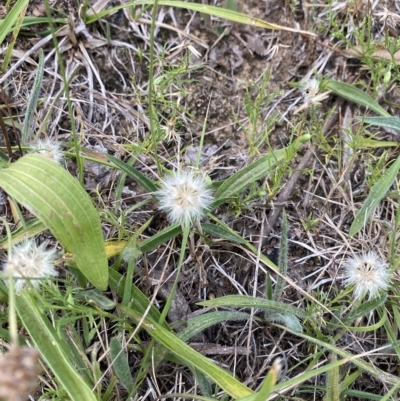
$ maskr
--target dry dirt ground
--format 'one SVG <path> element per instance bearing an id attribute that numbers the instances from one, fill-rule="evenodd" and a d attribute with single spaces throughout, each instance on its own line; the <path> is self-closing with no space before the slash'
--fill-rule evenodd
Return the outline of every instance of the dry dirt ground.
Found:
<path id="1" fill-rule="evenodd" d="M 214 181 L 226 178 L 271 148 L 287 146 L 292 135 L 317 131 L 304 124 L 306 112 L 293 113 L 302 103 L 302 93 L 292 85 L 318 75 L 349 82 L 369 77 L 359 60 L 334 49 L 336 42 L 322 22 L 321 9 L 305 2 L 251 0 L 239 6 L 241 12 L 280 25 L 306 31 L 312 28 L 319 36 L 276 30 L 268 30 L 220 21 L 181 9 L 160 8 L 155 47 L 157 56 L 164 52 L 163 61 L 156 61 L 155 76 L 159 77 L 181 63 L 192 71 L 180 74 L 181 83 L 167 85 L 163 97 L 179 105 L 179 113 L 171 115 L 171 107 L 159 101 L 161 121 L 179 141 L 165 142 L 158 150 L 160 158 L 168 168 L 177 164 L 176 155 L 180 152 L 180 163 L 187 164 L 196 157 L 202 130 L 206 121 L 202 167 Z M 292 161 L 291 172 L 299 174 L 294 183 L 285 175 L 282 182 L 290 188 L 286 193 L 274 188 L 271 177 L 260 183 L 266 194 L 250 204 L 239 205 L 241 212 L 220 207 L 215 214 L 249 240 L 273 261 L 277 259 L 281 223 L 278 211 L 285 207 L 289 219 L 290 258 L 289 275 L 298 287 L 287 286 L 284 298 L 287 302 L 300 305 L 305 301 L 299 290 L 334 292 L 341 287 L 339 268 L 345 254 L 368 247 L 362 240 L 343 241 L 342 232 L 347 232 L 354 215 L 352 197 L 356 192 L 363 196 L 366 160 L 358 160 L 346 174 L 353 187 L 341 184 L 346 166 L 323 153 L 320 148 L 306 145 Z M 151 11 L 145 11 L 136 21 L 125 8 L 75 33 L 79 22 L 78 7 L 75 1 L 56 0 L 50 2 L 52 7 L 70 18 L 71 23 L 58 36 L 68 77 L 72 75 L 70 89 L 78 135 L 88 154 L 100 159 L 106 151 L 125 160 L 149 134 L 150 124 L 147 116 L 148 60 Z M 246 385 L 256 389 L 275 356 L 281 356 L 284 362 L 282 377 L 286 379 L 286 370 L 314 351 L 297 338 L 264 324 L 232 322 L 210 328 L 192 345 L 235 373 Z M 221 241 L 207 249 L 200 245 L 196 249 L 196 258 L 187 257 L 175 303 L 169 316 L 170 321 L 183 319 L 198 309 L 195 304 L 198 300 L 240 293 L 263 297 L 265 274 L 250 256 L 239 248 Z M 56 137 L 68 148 L 71 126 L 64 97 L 57 97 L 62 85 L 53 42 L 42 43 L 46 60 L 40 107 L 35 115 L 34 132 Z M 35 74 L 38 51 L 30 51 L 45 35 L 46 26 L 36 26 L 18 40 L 11 64 L 12 74 L 5 79 L 0 78 L 14 114 L 22 119 Z M 345 116 L 359 114 L 357 107 L 331 96 L 320 106 L 318 117 L 322 136 L 332 144 L 344 135 L 340 127 Z M 107 207 L 114 209 L 115 189 L 115 174 L 103 167 L 87 162 L 85 170 L 85 185 L 88 191 L 98 188 Z M 139 261 L 141 274 L 136 281 L 150 298 L 163 264 L 162 248 Z M 242 128 L 247 125 L 246 96 L 253 101 L 266 94 L 263 110 L 257 120 L 257 132 L 268 131 L 268 136 L 259 142 L 257 151 L 250 150 L 249 136 Z M 371 11 L 363 1 L 337 3 L 335 20 L 356 29 Z M 189 391 L 193 379 L 186 369 L 164 365 L 156 379 L 161 393 L 169 392 L 176 377 L 182 374 L 183 392 Z M 150 217 L 155 216 L 149 234 L 168 225 L 165 216 L 156 212 L 156 204 L 150 204 L 131 215 L 127 225 L 132 232 Z M 144 190 L 127 178 L 119 208 L 126 209 L 143 199 Z M 382 252 L 386 252 L 381 224 L 372 222 L 366 235 Z M 361 374 L 356 388 L 380 394 L 382 383 Z M 135 167 L 147 174 L 154 170 L 154 160 L 140 153 Z M 42 0 L 30 1 L 27 15 L 45 16 Z M 359 352 L 359 344 L 349 337 L 342 344 L 348 351 Z M 383 25 L 376 16 L 373 21 L 373 34 L 382 39 Z M 112 239 L 117 234 L 114 226 L 104 223 L 106 239 Z M 379 367 L 396 375 L 398 369 L 385 359 Z M 395 86 L 384 96 L 395 103 L 400 94 Z M 141 356 L 132 351 L 130 362 L 134 373 Z M 168 281 L 159 291 L 158 302 L 162 303 L 169 289 Z M 323 112 L 338 102 L 337 112 L 326 120 Z M 322 393 L 311 390 L 303 399 L 321 399 Z M 306 230 L 303 223 L 310 217 L 316 221 L 311 230 Z M 270 75 L 265 93 L 260 93 L 263 77 Z M 190 43 L 200 54 L 200 59 L 186 50 Z M 75 175 L 76 167 L 72 158 L 66 167 Z M 384 2 L 390 10 L 397 11 L 395 2 Z M 309 385 L 325 385 L 323 376 Z M 25 61 L 15 68 L 15 63 L 22 57 Z M 175 260 L 167 267 L 173 272 Z M 398 36 L 395 26 L 390 33 Z M 362 346 L 367 350 L 369 342 L 365 341 Z M 353 20 L 344 22 L 349 14 Z M 390 215 L 391 205 L 385 205 Z M 54 111 L 47 115 L 51 105 Z M 388 133 L 387 138 L 397 140 Z M 141 395 L 148 389 L 144 386 Z"/>

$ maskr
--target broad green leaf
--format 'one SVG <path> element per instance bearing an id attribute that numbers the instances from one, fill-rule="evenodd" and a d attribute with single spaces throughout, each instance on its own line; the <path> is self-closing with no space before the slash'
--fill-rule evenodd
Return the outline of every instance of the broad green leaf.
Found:
<path id="1" fill-rule="evenodd" d="M 230 295 L 197 303 L 197 305 L 213 307 L 218 307 L 222 306 L 229 307 L 256 308 L 265 309 L 284 314 L 288 313 L 303 319 L 306 317 L 305 311 L 284 303 L 265 299 L 261 298 L 243 295 Z"/>
<path id="2" fill-rule="evenodd" d="M 100 290 L 106 290 L 108 282 L 108 266 L 100 220 L 90 197 L 81 186 L 78 181 L 59 165 L 44 157 L 36 154 L 28 154 L 12 164 L 7 168 L 0 170 L 0 186 L 20 203 L 42 220 L 65 249 L 73 254 L 77 266 L 90 282 Z"/>
<path id="3" fill-rule="evenodd" d="M 156 192 L 158 188 L 155 183 L 140 172 L 128 164 L 112 156 L 107 154 L 107 158 L 118 168 L 123 171 L 131 177 L 147 191 L 150 193 Z"/>
<path id="4" fill-rule="evenodd" d="M 364 123 L 372 125 L 391 129 L 395 130 L 400 131 L 400 118 L 392 117 L 355 117 L 359 120 L 364 122 Z"/>
<path id="5" fill-rule="evenodd" d="M 382 177 L 372 188 L 367 198 L 362 206 L 360 210 L 357 214 L 350 228 L 349 233 L 350 237 L 355 235 L 358 231 L 362 229 L 368 219 L 372 214 L 379 203 L 385 196 L 388 191 L 394 182 L 397 176 L 398 172 L 400 168 L 400 157 L 398 157 L 388 170 L 384 173 Z"/>
<path id="6" fill-rule="evenodd" d="M 244 14 L 224 8 L 190 2 L 186 2 L 174 0 L 160 0 L 156 3 L 160 6 L 167 6 L 187 9 L 214 16 L 231 21 L 262 28 L 280 30 L 284 30 L 303 34 L 311 36 L 316 36 L 315 34 L 307 31 L 303 31 L 266 22 L 257 18 L 254 18 Z M 153 5 L 155 1 L 149 0 L 143 0 L 139 1 L 134 1 L 99 12 L 94 15 L 87 16 L 85 22 L 88 24 L 96 21 L 111 13 L 123 8 L 144 5 Z"/>
<path id="7" fill-rule="evenodd" d="M 157 323 L 149 320 L 146 317 L 142 323 L 141 327 L 147 331 L 153 338 L 175 354 L 189 366 L 197 369 L 211 379 L 221 388 L 234 398 L 239 398 L 252 394 L 252 390 L 243 385 L 228 372 L 216 365 L 206 357 L 194 350 L 174 334 L 168 331 Z M 137 324 L 143 319 L 142 314 L 122 305 L 118 305 L 121 312 L 135 320 Z"/>
<path id="8" fill-rule="evenodd" d="M 24 289 L 15 299 L 17 312 L 25 328 L 28 332 L 32 341 L 40 353 L 42 358 L 50 368 L 53 373 L 62 387 L 73 401 L 97 401 L 93 392 L 74 368 L 71 362 L 69 352 L 46 316 L 42 312 L 39 308 L 35 300 L 29 292 L 29 289 Z"/>
<path id="9" fill-rule="evenodd" d="M 364 106 L 372 110 L 385 117 L 390 117 L 390 114 L 384 109 L 370 96 L 361 90 L 353 86 L 346 83 L 330 80 L 326 83 L 326 88 L 330 90 L 337 95 L 354 102 Z"/>
<path id="10" fill-rule="evenodd" d="M 240 193 L 242 191 L 250 184 L 262 178 L 266 177 L 273 168 L 281 161 L 295 156 L 302 143 L 309 140 L 309 136 L 305 135 L 294 142 L 287 147 L 282 149 L 276 150 L 263 156 L 258 160 L 242 169 L 227 179 L 218 189 L 215 194 L 215 199 L 223 198 L 227 198 Z"/>
<path id="11" fill-rule="evenodd" d="M 124 387 L 129 391 L 131 391 L 134 383 L 133 382 L 132 376 L 130 372 L 130 369 L 126 354 L 122 348 L 121 341 L 114 337 L 110 341 L 110 356 L 112 361 L 112 365 L 116 373 Z"/>
<path id="12" fill-rule="evenodd" d="M 18 0 L 12 8 L 7 14 L 4 20 L 0 20 L 0 45 L 1 45 L 7 35 L 12 29 L 19 17 L 19 16 L 27 4 L 28 4 L 29 0 Z"/>

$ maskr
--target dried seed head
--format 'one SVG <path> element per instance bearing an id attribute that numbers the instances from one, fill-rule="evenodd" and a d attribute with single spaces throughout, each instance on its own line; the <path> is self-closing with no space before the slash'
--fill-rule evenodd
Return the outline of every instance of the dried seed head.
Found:
<path id="1" fill-rule="evenodd" d="M 56 140 L 52 138 L 46 138 L 37 140 L 36 142 L 29 145 L 32 152 L 36 153 L 45 157 L 61 165 L 64 159 L 63 152 L 62 154 L 60 143 Z"/>
<path id="2" fill-rule="evenodd" d="M 305 81 L 301 81 L 300 85 L 300 89 L 305 99 L 311 99 L 315 97 L 318 94 L 319 90 L 319 82 L 317 79 L 313 78 Z"/>
<path id="3" fill-rule="evenodd" d="M 28 239 L 22 243 L 13 247 L 11 255 L 9 255 L 3 266 L 3 270 L 7 275 L 11 274 L 15 279 L 15 290 L 17 294 L 23 287 L 27 285 L 27 280 L 21 278 L 34 279 L 44 278 L 48 276 L 57 276 L 58 274 L 54 266 L 54 262 L 56 255 L 56 249 L 46 250 L 45 249 L 48 243 L 47 241 L 38 246 L 33 239 Z M 32 280 L 31 282 L 37 289 L 40 285 L 40 280 Z"/>
<path id="4" fill-rule="evenodd" d="M 162 183 L 160 191 L 155 192 L 160 204 L 159 208 L 167 212 L 170 223 L 179 223 L 184 226 L 189 225 L 193 222 L 199 221 L 209 209 L 213 199 L 212 191 L 201 176 L 195 175 L 191 172 L 179 171 L 173 173 L 165 178 Z"/>
<path id="5" fill-rule="evenodd" d="M 13 345 L 9 350 L 0 357 L 0 399 L 4 399 L 6 401 L 21 401 L 26 400 L 30 392 L 34 391 L 37 386 L 37 377 L 41 370 L 39 362 L 38 363 L 39 353 L 36 349 L 27 347 L 21 347 Z"/>
<path id="6" fill-rule="evenodd" d="M 347 286 L 354 285 L 354 298 L 359 299 L 364 298 L 364 296 L 368 294 L 368 300 L 376 297 L 383 291 L 388 291 L 391 275 L 388 269 L 388 264 L 381 259 L 377 253 L 371 251 L 346 259 L 344 262 L 344 284 Z"/>

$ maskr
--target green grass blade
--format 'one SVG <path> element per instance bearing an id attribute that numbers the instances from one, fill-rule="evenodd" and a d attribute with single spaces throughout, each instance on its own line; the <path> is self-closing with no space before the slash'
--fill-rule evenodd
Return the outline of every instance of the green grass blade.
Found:
<path id="1" fill-rule="evenodd" d="M 188 365 L 197 369 L 211 379 L 221 388 L 234 398 L 239 398 L 252 394 L 251 390 L 242 384 L 227 371 L 219 367 L 198 352 L 194 350 L 175 335 L 156 323 L 145 319 L 141 327 L 147 331 L 153 338 L 175 354 Z M 126 315 L 134 319 L 137 323 L 143 319 L 141 314 L 123 305 L 119 305 L 119 309 Z"/>
<path id="2" fill-rule="evenodd" d="M 346 83 L 330 80 L 326 83 L 326 88 L 330 90 L 337 95 L 366 107 L 385 117 L 390 117 L 390 114 L 384 109 L 370 96 L 361 90 L 353 86 Z"/>
<path id="3" fill-rule="evenodd" d="M 74 259 L 78 267 L 90 282 L 100 290 L 106 290 L 108 282 L 108 266 L 100 220 L 91 198 L 80 185 L 78 181 L 59 165 L 37 154 L 28 154 L 6 168 L 0 171 L 0 186 L 20 203 L 42 220 L 65 249 L 74 254 Z"/>
<path id="4" fill-rule="evenodd" d="M 12 29 L 26 5 L 28 4 L 29 0 L 18 0 L 6 16 L 4 20 L 0 20 L 0 45 L 1 45 L 7 35 Z"/>
<path id="5" fill-rule="evenodd" d="M 360 210 L 357 214 L 350 228 L 349 233 L 350 237 L 355 235 L 358 231 L 362 229 L 367 220 L 372 214 L 376 207 L 386 194 L 394 182 L 397 176 L 398 172 L 400 168 L 400 158 L 399 156 L 389 169 L 384 173 L 382 177 L 372 188 L 367 198 L 362 206 Z"/>
<path id="6" fill-rule="evenodd" d="M 400 118 L 392 117 L 355 117 L 359 120 L 364 122 L 364 123 L 372 125 L 395 130 L 400 131 Z"/>
<path id="7" fill-rule="evenodd" d="M 241 295 L 230 295 L 197 303 L 198 305 L 212 307 L 217 307 L 222 306 L 229 307 L 256 308 L 265 309 L 284 314 L 287 313 L 303 319 L 306 317 L 306 312 L 290 305 L 279 302 L 256 297 Z"/>
<path id="8" fill-rule="evenodd" d="M 40 352 L 41 356 L 54 374 L 64 390 L 67 392 L 71 400 L 76 401 L 97 401 L 92 391 L 74 368 L 70 360 L 70 354 L 47 318 L 41 311 L 33 297 L 30 295 L 29 290 L 24 290 L 16 298 L 16 308 L 18 315 L 36 347 Z"/>

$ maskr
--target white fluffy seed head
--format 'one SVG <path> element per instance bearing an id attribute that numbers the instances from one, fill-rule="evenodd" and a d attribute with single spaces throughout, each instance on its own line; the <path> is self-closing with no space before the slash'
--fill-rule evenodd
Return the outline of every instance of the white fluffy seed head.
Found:
<path id="1" fill-rule="evenodd" d="M 40 279 L 49 276 L 57 276 L 58 274 L 55 269 L 54 262 L 56 255 L 56 249 L 44 250 L 49 242 L 45 242 L 38 246 L 33 239 L 29 239 L 18 245 L 13 246 L 11 254 L 3 265 L 3 270 L 7 275 L 12 275 L 15 279 L 15 292 L 17 293 L 28 284 L 26 279 Z M 40 280 L 32 280 L 31 284 L 37 288 L 40 286 Z"/>
<path id="2" fill-rule="evenodd" d="M 368 300 L 377 297 L 382 292 L 388 290 L 391 276 L 390 272 L 388 270 L 388 264 L 380 258 L 380 256 L 374 252 L 369 251 L 345 260 L 343 265 L 344 273 L 344 284 L 347 286 L 354 285 L 354 299 L 361 299 L 368 295 Z"/>
<path id="3" fill-rule="evenodd" d="M 190 225 L 192 223 L 201 219 L 209 209 L 213 200 L 212 190 L 208 186 L 202 177 L 191 172 L 179 171 L 172 173 L 163 180 L 160 190 L 155 192 L 160 204 L 159 208 L 167 213 L 170 223 L 179 223 L 184 226 Z"/>
<path id="4" fill-rule="evenodd" d="M 64 159 L 63 152 L 62 154 L 60 143 L 56 140 L 52 138 L 46 138 L 37 140 L 36 142 L 30 144 L 29 147 L 31 151 L 47 158 L 61 165 Z"/>
<path id="5" fill-rule="evenodd" d="M 300 89 L 305 99 L 309 99 L 313 98 L 318 94 L 319 90 L 319 82 L 317 79 L 313 78 L 305 81 L 301 81 L 300 85 Z"/>

